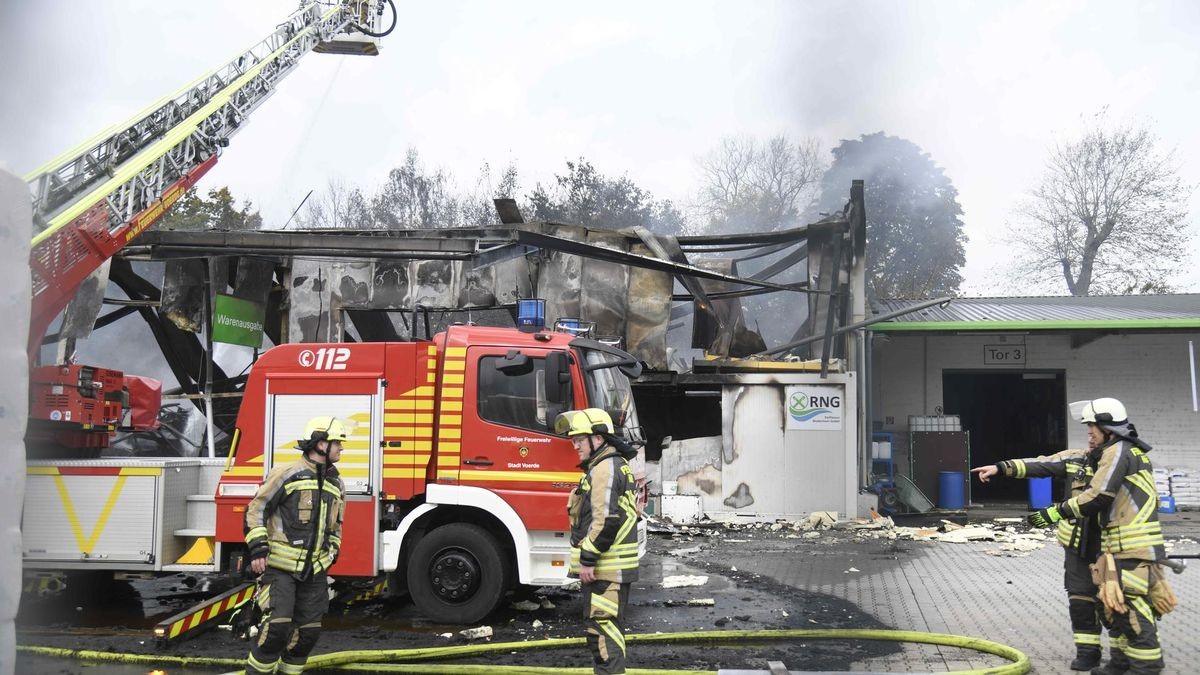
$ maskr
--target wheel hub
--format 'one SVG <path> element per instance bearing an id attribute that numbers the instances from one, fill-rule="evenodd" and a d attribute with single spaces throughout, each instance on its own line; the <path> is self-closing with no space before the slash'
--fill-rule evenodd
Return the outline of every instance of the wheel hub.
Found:
<path id="1" fill-rule="evenodd" d="M 469 554 L 460 550 L 451 550 L 440 553 L 432 562 L 430 568 L 430 579 L 432 587 L 439 598 L 446 602 L 457 603 L 464 602 L 470 599 L 478 589 L 482 575 L 477 560 Z"/>

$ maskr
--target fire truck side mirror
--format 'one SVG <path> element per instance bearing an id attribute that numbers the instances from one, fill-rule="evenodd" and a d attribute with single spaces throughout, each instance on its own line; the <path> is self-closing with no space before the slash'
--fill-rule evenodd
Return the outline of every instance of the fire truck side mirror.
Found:
<path id="1" fill-rule="evenodd" d="M 497 370 L 506 375 L 514 376 L 527 374 L 532 372 L 533 362 L 527 355 L 520 353 L 518 350 L 514 349 L 508 351 L 505 357 L 496 363 Z"/>
<path id="2" fill-rule="evenodd" d="M 572 388 L 570 363 L 566 352 L 556 351 L 546 354 L 545 364 L 546 402 L 551 405 L 564 405 L 570 401 Z"/>

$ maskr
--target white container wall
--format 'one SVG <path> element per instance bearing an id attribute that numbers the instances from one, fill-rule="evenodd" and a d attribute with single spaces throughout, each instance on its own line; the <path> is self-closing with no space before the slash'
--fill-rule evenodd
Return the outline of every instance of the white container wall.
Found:
<path id="1" fill-rule="evenodd" d="M 814 511 L 834 511 L 847 518 L 857 514 L 857 404 L 854 374 L 831 374 L 823 381 L 816 373 L 764 375 L 750 374 L 738 375 L 735 383 L 725 384 L 722 391 L 723 430 L 720 464 L 721 502 L 716 508 L 706 502 L 706 513 L 711 517 L 741 516 L 749 520 L 798 519 Z"/>
<path id="2" fill-rule="evenodd" d="M 0 362 L 5 364 L 5 375 L 0 380 L 0 437 L 6 440 L 0 447 L 0 675 L 12 675 L 15 658 L 15 634 L 14 621 L 20 598 L 22 575 L 20 518 L 24 491 L 25 451 L 23 441 L 28 410 L 28 364 L 26 348 L 30 316 L 30 281 L 29 250 L 32 227 L 31 205 L 27 185 L 14 175 L 0 167 L 0 289 L 0 315 L 5 318 L 5 330 L 0 332 Z"/>

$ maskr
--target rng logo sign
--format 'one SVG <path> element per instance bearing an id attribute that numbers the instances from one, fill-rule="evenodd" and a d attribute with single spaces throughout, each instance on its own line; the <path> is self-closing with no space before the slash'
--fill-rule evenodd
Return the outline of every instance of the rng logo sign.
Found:
<path id="1" fill-rule="evenodd" d="M 311 368 L 317 370 L 345 370 L 350 356 L 350 349 L 343 347 L 336 348 L 322 348 L 315 351 L 307 349 L 300 352 L 298 358 L 299 365 L 304 368 Z"/>
<path id="2" fill-rule="evenodd" d="M 797 429 L 804 428 L 841 429 L 842 423 L 843 392 L 841 386 L 811 385 L 788 387 L 786 397 L 787 428 Z"/>

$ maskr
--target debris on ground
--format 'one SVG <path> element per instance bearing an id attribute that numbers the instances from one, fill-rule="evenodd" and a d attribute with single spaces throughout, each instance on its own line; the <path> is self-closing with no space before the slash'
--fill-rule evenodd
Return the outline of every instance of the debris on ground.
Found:
<path id="1" fill-rule="evenodd" d="M 802 529 L 811 530 L 817 530 L 831 528 L 838 522 L 837 514 L 833 512 L 825 511 L 812 512 L 801 526 Z"/>
<path id="2" fill-rule="evenodd" d="M 540 604 L 531 600 L 520 600 L 509 604 L 510 608 L 519 611 L 535 611 L 542 608 Z"/>
<path id="3" fill-rule="evenodd" d="M 931 536 L 934 540 L 952 543 L 964 543 L 972 541 L 995 541 L 997 537 L 996 531 L 987 526 L 970 526 L 964 527 L 958 526 L 954 529 L 948 529 L 941 533 Z"/>
<path id="4" fill-rule="evenodd" d="M 481 626 L 476 628 L 466 629 L 458 632 L 460 635 L 469 640 L 488 638 L 493 637 L 493 628 L 490 626 Z"/>
<path id="5" fill-rule="evenodd" d="M 1045 544 L 1030 538 L 1022 538 L 1011 541 L 1002 543 L 998 549 L 988 549 L 984 551 L 987 555 L 1012 557 L 1026 557 L 1033 551 L 1043 548 Z"/>
<path id="6" fill-rule="evenodd" d="M 660 584 L 662 588 L 680 588 L 687 587 L 702 586 L 706 584 L 708 580 L 708 576 L 698 575 L 677 575 L 665 577 Z"/>

